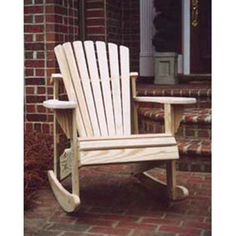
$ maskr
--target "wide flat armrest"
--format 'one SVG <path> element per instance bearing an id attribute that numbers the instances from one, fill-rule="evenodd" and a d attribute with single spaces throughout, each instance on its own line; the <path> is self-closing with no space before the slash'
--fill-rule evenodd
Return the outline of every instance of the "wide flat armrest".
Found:
<path id="1" fill-rule="evenodd" d="M 60 101 L 56 99 L 52 99 L 50 100 L 44 101 L 43 104 L 44 107 L 52 109 L 75 109 L 77 105 L 76 102 L 72 101 Z"/>
<path id="2" fill-rule="evenodd" d="M 192 104 L 196 103 L 196 98 L 180 97 L 147 97 L 143 96 L 145 97 L 135 97 L 132 99 L 136 102 L 150 102 L 154 103 L 171 104 Z"/>
<path id="3" fill-rule="evenodd" d="M 59 80 L 59 81 L 63 79 L 62 74 L 58 73 L 52 73 L 50 79 L 50 83 L 53 84 L 55 80 Z"/>

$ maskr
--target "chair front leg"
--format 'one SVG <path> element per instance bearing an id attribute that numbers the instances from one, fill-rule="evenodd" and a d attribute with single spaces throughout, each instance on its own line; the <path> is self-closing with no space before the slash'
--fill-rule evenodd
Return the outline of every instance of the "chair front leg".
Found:
<path id="1" fill-rule="evenodd" d="M 173 200 L 181 199 L 186 197 L 187 195 L 188 197 L 188 191 L 185 187 L 176 185 L 176 160 L 169 160 L 171 161 L 167 161 L 166 166 L 167 187 L 168 194 L 170 199 Z M 165 133 L 170 133 L 174 136 L 178 129 L 182 118 L 183 112 L 183 105 L 175 104 L 170 104 L 166 103 L 168 104 L 164 104 L 164 108 L 165 128 Z"/>
<path id="2" fill-rule="evenodd" d="M 55 176 L 55 171 L 48 171 L 48 176 L 50 184 L 56 198 L 63 209 L 67 212 L 73 212 L 77 210 L 80 205 L 79 190 L 79 159 L 77 135 L 75 108 L 74 110 L 68 110 L 59 109 L 54 112 L 58 122 L 67 136 L 71 142 L 71 162 L 72 194 L 64 188 L 58 177 L 60 175 L 59 171 Z M 59 166 L 59 157 L 56 157 L 56 162 Z M 56 152 L 57 150 L 55 147 L 54 151 Z M 57 142 L 56 137 L 54 142 Z M 55 163 L 53 164 L 57 167 Z"/>
<path id="3" fill-rule="evenodd" d="M 76 120 L 76 111 L 75 109 L 64 112 L 66 111 L 64 110 L 57 110 L 57 114 L 56 114 L 58 122 L 65 133 L 70 140 L 71 146 L 72 157 L 71 162 L 71 167 L 72 187 L 72 193 L 79 196 L 79 153 L 78 148 L 79 150 L 78 143 L 77 133 Z"/>
<path id="4" fill-rule="evenodd" d="M 76 119 L 76 114 L 74 109 L 72 112 L 72 122 L 71 120 L 72 128 L 71 140 L 72 156 L 72 193 L 78 196 L 79 196 L 79 149 L 77 134 Z"/>

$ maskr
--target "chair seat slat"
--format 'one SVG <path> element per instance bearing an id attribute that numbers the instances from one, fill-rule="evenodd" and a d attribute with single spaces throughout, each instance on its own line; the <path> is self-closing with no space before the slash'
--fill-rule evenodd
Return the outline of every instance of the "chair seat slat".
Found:
<path id="1" fill-rule="evenodd" d="M 179 159 L 178 153 L 178 149 L 177 146 L 169 146 L 167 147 L 159 147 L 137 148 L 114 149 L 107 150 L 85 151 L 81 151 L 80 162 L 80 166 L 93 165 L 109 164 L 134 163 L 147 161 L 170 160 Z"/>

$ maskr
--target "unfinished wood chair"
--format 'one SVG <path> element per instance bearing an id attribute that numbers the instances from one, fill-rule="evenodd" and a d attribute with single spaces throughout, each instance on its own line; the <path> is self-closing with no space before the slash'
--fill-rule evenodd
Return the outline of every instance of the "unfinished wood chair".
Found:
<path id="1" fill-rule="evenodd" d="M 188 190 L 181 186 L 176 186 L 175 173 L 175 160 L 179 158 L 178 150 L 174 134 L 180 122 L 183 104 L 195 103 L 195 98 L 151 97 L 136 97 L 136 83 L 137 73 L 130 73 L 129 50 L 126 46 L 118 46 L 112 43 L 85 41 L 86 42 L 76 41 L 72 43 L 68 42 L 54 47 L 61 74 L 53 74 L 52 78 L 54 85 L 54 100 L 44 101 L 44 106 L 54 110 L 54 170 L 48 171 L 49 182 L 56 198 L 63 209 L 68 212 L 74 212 L 80 206 L 79 169 L 84 166 L 124 163 L 141 163 L 133 174 L 146 185 L 162 190 L 167 193 L 170 199 L 179 199 L 188 195 Z M 138 102 L 150 102 L 163 103 L 165 112 L 165 133 L 159 134 L 138 134 L 138 123 L 137 116 Z M 144 171 L 156 167 L 154 163 L 165 161 L 167 165 L 167 184 L 157 180 Z M 71 148 L 66 149 L 62 155 L 58 157 L 57 142 L 57 121 L 70 140 Z M 69 101 L 58 101 L 58 95 L 59 80 L 63 80 Z M 72 182 L 72 194 L 64 188 L 60 181 L 71 175 Z M 131 124 L 134 129 L 131 133 Z M 131 123 L 131 115 L 134 121 Z"/>

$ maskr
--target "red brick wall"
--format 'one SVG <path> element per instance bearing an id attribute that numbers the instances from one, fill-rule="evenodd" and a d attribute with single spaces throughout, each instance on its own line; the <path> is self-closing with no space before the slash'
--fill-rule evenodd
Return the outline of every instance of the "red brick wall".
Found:
<path id="1" fill-rule="evenodd" d="M 123 24 L 122 20 L 123 8 L 123 1 L 115 0 L 107 0 L 106 3 L 106 12 L 107 32 L 107 40 L 108 42 L 112 42 L 117 44 L 121 44 L 123 43 L 122 39 L 123 39 L 122 35 L 123 31 Z"/>
<path id="2" fill-rule="evenodd" d="M 34 130 L 47 133 L 52 133 L 52 122 L 53 118 L 52 114 L 41 105 L 44 100 L 52 98 L 52 86 L 48 83 L 51 73 L 58 72 L 58 69 L 53 49 L 58 43 L 75 40 L 79 38 L 79 0 L 24 0 L 24 34 L 25 40 L 24 44 L 25 48 L 25 72 L 24 76 L 25 80 L 25 126 L 26 130 Z M 85 0 L 85 40 L 102 40 L 108 42 L 114 42 L 118 44 L 122 44 L 130 48 L 131 58 L 131 70 L 138 71 L 139 45 L 139 1 L 135 0 Z"/>
<path id="3" fill-rule="evenodd" d="M 139 9 L 139 1 L 135 0 L 106 0 L 107 32 L 107 41 L 112 42 L 119 44 L 122 44 L 130 48 L 131 66 L 131 71 L 139 71 L 139 62 L 140 42 L 139 37 L 140 39 L 140 29 L 139 16 L 140 18 Z"/>
<path id="4" fill-rule="evenodd" d="M 48 84 L 48 79 L 53 72 L 57 72 L 57 66 L 53 50 L 54 46 L 62 42 L 76 39 L 78 35 L 78 0 L 24 0 L 24 34 L 25 40 L 24 44 L 25 48 L 25 72 L 24 76 L 25 80 L 25 126 L 26 130 L 35 130 L 48 133 L 52 131 L 52 114 L 42 106 L 42 102 L 47 99 L 52 98 L 52 86 Z"/>
<path id="5" fill-rule="evenodd" d="M 139 1 L 135 0 L 123 0 L 123 19 L 122 17 L 123 31 L 122 33 L 123 37 L 123 44 L 128 47 L 130 48 L 131 66 L 131 71 L 134 71 L 139 72 L 139 62 L 140 42 L 140 8 Z"/>
<path id="6" fill-rule="evenodd" d="M 95 41 L 97 40 L 106 41 L 107 38 L 106 33 L 106 7 L 105 9 L 106 0 L 86 0 L 85 3 L 85 40 L 91 40 Z"/>

